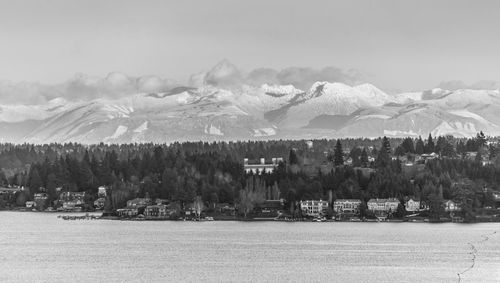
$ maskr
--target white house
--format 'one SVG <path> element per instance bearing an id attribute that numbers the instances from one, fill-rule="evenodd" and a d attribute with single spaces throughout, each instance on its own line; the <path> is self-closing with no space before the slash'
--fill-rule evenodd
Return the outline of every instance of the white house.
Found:
<path id="1" fill-rule="evenodd" d="M 311 216 L 315 217 L 326 214 L 328 207 L 328 201 L 318 200 L 307 200 L 305 201 L 301 201 L 300 203 L 300 207 L 304 215 Z"/>
<path id="2" fill-rule="evenodd" d="M 338 199 L 334 201 L 333 206 L 333 210 L 338 213 L 357 213 L 359 212 L 359 208 L 361 204 L 361 200 L 357 199 Z"/>
<path id="3" fill-rule="evenodd" d="M 265 158 L 260 158 L 260 163 L 254 164 L 249 164 L 249 162 L 248 158 L 244 158 L 244 167 L 245 173 L 249 174 L 250 173 L 257 174 L 268 173 L 272 173 L 279 164 L 281 162 L 283 162 L 283 158 L 272 158 L 271 163 L 266 163 L 266 162 Z"/>
<path id="4" fill-rule="evenodd" d="M 391 198 L 387 199 L 370 199 L 367 204 L 369 210 L 373 212 L 396 212 L 397 208 L 400 203 L 399 199 L 394 198 Z"/>
<path id="5" fill-rule="evenodd" d="M 460 209 L 459 205 L 455 202 L 451 200 L 446 200 L 444 203 L 444 207 L 446 212 L 450 212 L 459 211 Z"/>
<path id="6" fill-rule="evenodd" d="M 421 204 L 419 200 L 416 200 L 412 198 L 410 198 L 405 204 L 406 211 L 413 212 L 419 211 L 420 209 L 420 204 Z"/>

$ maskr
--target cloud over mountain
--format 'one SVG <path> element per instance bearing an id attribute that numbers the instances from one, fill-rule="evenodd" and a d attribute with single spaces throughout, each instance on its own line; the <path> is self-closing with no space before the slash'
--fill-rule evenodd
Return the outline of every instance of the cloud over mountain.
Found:
<path id="1" fill-rule="evenodd" d="M 479 90 L 493 90 L 500 89 L 500 81 L 488 80 L 484 80 L 476 82 L 472 84 L 466 84 L 465 82 L 458 80 L 454 80 L 450 81 L 443 81 L 436 87 L 448 90 L 468 89 Z"/>
<path id="2" fill-rule="evenodd" d="M 31 105 L 44 103 L 52 99 L 61 97 L 71 101 L 80 100 L 87 101 L 99 98 L 112 99 L 142 92 L 163 92 L 168 90 L 177 85 L 175 81 L 154 76 L 130 77 L 122 73 L 114 72 L 103 78 L 89 76 L 82 73 L 77 73 L 74 77 L 63 83 L 55 85 L 45 85 L 37 83 L 24 82 L 16 83 L 5 81 L 0 81 L 0 103 L 11 104 L 24 104 Z"/>
<path id="3" fill-rule="evenodd" d="M 6 81 L 0 81 L 0 103 L 23 105 L 33 105 L 42 104 L 55 98 L 63 98 L 69 101 L 88 101 L 99 98 L 108 99 L 113 99 L 138 93 L 152 93 L 165 92 L 181 84 L 169 79 L 161 78 L 157 76 L 146 76 L 134 77 L 118 72 L 113 72 L 104 77 L 99 77 L 78 73 L 65 82 L 54 85 L 46 85 L 28 82 L 14 83 Z M 292 85 L 301 90 L 308 90 L 316 81 L 338 82 L 353 85 L 365 82 L 364 76 L 357 70 L 344 70 L 334 67 L 327 67 L 320 70 L 306 67 L 290 67 L 279 70 L 268 68 L 257 68 L 245 74 L 239 70 L 236 66 L 227 60 L 222 60 L 209 70 L 191 76 L 188 85 L 197 87 L 205 85 L 209 85 L 227 89 L 238 88 L 245 84 L 258 87 L 264 84 L 275 85 Z"/>
<path id="4" fill-rule="evenodd" d="M 260 86 L 264 84 L 292 85 L 303 90 L 309 89 L 315 82 L 320 81 L 339 82 L 351 85 L 354 85 L 366 82 L 365 76 L 361 72 L 352 69 L 348 70 L 344 70 L 334 67 L 326 67 L 320 70 L 307 67 L 291 67 L 285 68 L 279 71 L 271 68 L 258 68 L 251 71 L 244 77 L 239 69 L 226 59 L 217 64 L 209 72 L 202 72 L 191 76 L 189 85 L 198 86 L 205 84 L 222 87 L 234 86 L 235 85 L 246 84 L 254 86 Z"/>

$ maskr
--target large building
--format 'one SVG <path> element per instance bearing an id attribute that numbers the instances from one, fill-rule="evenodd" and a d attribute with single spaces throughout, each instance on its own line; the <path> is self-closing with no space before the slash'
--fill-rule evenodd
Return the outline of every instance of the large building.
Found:
<path id="1" fill-rule="evenodd" d="M 384 212 L 385 213 L 392 212 L 396 212 L 397 208 L 400 203 L 399 199 L 394 198 L 391 198 L 387 199 L 370 199 L 367 204 L 368 210 L 373 212 L 376 213 Z"/>
<path id="2" fill-rule="evenodd" d="M 356 214 L 359 213 L 359 208 L 362 202 L 358 199 L 338 199 L 334 201 L 333 206 L 333 210 L 338 213 L 352 213 Z"/>
<path id="3" fill-rule="evenodd" d="M 250 165 L 248 158 L 244 158 L 244 167 L 245 173 L 250 174 L 250 173 L 257 174 L 268 173 L 272 173 L 279 164 L 281 162 L 283 162 L 283 158 L 273 158 L 271 159 L 271 163 L 266 163 L 266 162 L 265 158 L 260 158 L 260 163 L 251 163 Z"/>
<path id="4" fill-rule="evenodd" d="M 151 205 L 146 207 L 144 211 L 144 215 L 146 219 L 167 219 L 170 215 L 167 211 L 167 206 L 165 205 Z"/>
<path id="5" fill-rule="evenodd" d="M 137 216 L 142 213 L 146 210 L 147 206 L 151 205 L 152 202 L 150 198 L 137 198 L 127 201 L 127 205 L 125 208 L 117 209 L 116 211 L 119 216 L 124 217 L 132 217 Z"/>
<path id="6" fill-rule="evenodd" d="M 328 204 L 329 206 L 328 201 L 318 200 L 305 200 L 307 201 L 302 201 L 300 202 L 300 206 L 302 213 L 308 216 L 318 217 L 319 216 L 327 214 Z"/>

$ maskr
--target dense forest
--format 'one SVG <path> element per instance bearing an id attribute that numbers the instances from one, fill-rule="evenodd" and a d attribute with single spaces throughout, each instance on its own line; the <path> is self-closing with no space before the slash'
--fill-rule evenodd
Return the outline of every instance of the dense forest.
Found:
<path id="1" fill-rule="evenodd" d="M 488 137 L 481 132 L 476 137 L 459 139 L 448 136 L 395 139 L 382 138 L 373 140 L 368 139 L 251 141 L 243 142 L 194 142 L 166 144 L 83 145 L 75 143 L 38 145 L 28 144 L 0 144 L 0 181 L 3 186 L 21 186 L 28 188 L 17 197 L 18 204 L 30 199 L 41 190 L 46 191 L 51 199 L 57 199 L 56 187 L 63 191 L 84 191 L 96 198 L 99 185 L 111 188 L 114 208 L 125 207 L 126 201 L 137 197 L 163 198 L 183 204 L 191 202 L 198 196 L 208 205 L 216 203 L 240 204 L 265 199 L 284 199 L 286 207 L 293 211 L 298 200 L 315 199 L 334 200 L 340 198 L 362 199 L 395 197 L 403 201 L 410 196 L 428 202 L 432 212 L 439 216 L 440 209 L 439 204 L 445 199 L 452 199 L 461 202 L 469 214 L 482 207 L 494 205 L 492 197 L 486 191 L 498 190 L 500 186 L 500 159 L 497 139 Z M 272 174 L 247 175 L 243 169 L 243 158 L 256 162 L 261 157 L 267 158 L 282 157 L 283 161 Z M 437 153 L 439 157 L 424 161 L 419 158 L 427 153 Z"/>

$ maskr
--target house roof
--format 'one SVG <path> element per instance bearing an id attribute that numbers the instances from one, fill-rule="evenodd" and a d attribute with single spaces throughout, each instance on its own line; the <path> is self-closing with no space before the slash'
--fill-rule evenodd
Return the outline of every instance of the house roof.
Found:
<path id="1" fill-rule="evenodd" d="M 390 198 L 386 199 L 371 199 L 367 202 L 370 203 L 381 203 L 394 202 L 398 202 L 399 204 L 399 200 L 395 198 Z"/>
<path id="2" fill-rule="evenodd" d="M 333 202 L 361 202 L 361 200 L 359 199 L 338 199 Z"/>

